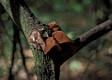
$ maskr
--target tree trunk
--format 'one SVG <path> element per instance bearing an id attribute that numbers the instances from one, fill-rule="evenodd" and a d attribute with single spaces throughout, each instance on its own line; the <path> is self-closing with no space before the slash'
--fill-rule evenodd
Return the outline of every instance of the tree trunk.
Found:
<path id="1" fill-rule="evenodd" d="M 25 1 L 19 0 L 0 0 L 0 2 L 4 7 L 6 11 L 7 11 L 9 15 L 12 19 L 13 21 L 17 26 L 19 30 L 23 31 L 24 34 L 27 39 L 28 42 L 29 35 L 31 31 L 32 28 L 38 28 L 39 26 L 38 22 L 39 24 L 39 22 L 35 16 L 33 14 L 28 7 L 24 2 Z M 43 51 L 39 51 L 35 50 L 35 48 L 29 43 L 31 47 L 34 57 L 35 66 L 35 70 L 37 77 L 38 80 L 59 80 L 59 72 L 60 66 L 59 66 L 53 62 L 53 61 L 48 55 L 44 55 L 44 52 Z"/>
<path id="2" fill-rule="evenodd" d="M 52 53 L 56 51 L 50 51 L 50 54 L 54 54 L 53 55 L 52 59 L 50 56 L 46 55 L 45 56 L 43 51 L 38 51 L 33 47 L 31 43 L 29 43 L 31 47 L 34 57 L 35 67 L 35 71 L 37 75 L 37 79 L 40 80 L 59 80 L 60 66 L 60 64 L 62 64 L 71 57 L 77 52 L 85 46 L 94 40 L 95 40 L 100 37 L 112 30 L 112 20 L 110 19 L 99 25 L 98 25 L 92 29 L 85 33 L 81 35 L 71 42 L 68 42 L 60 44 L 61 49 L 62 47 L 61 55 L 60 52 L 58 56 L 54 56 L 57 55 Z M 40 28 L 40 21 L 38 21 L 38 20 L 32 13 L 28 7 L 24 2 L 23 0 L 0 0 L 0 2 L 4 7 L 7 12 L 7 14 L 8 12 L 13 21 L 21 31 L 22 33 L 22 30 L 25 35 L 27 39 L 27 42 L 29 37 L 30 32 L 31 34 L 32 28 L 38 28 L 36 29 Z"/>

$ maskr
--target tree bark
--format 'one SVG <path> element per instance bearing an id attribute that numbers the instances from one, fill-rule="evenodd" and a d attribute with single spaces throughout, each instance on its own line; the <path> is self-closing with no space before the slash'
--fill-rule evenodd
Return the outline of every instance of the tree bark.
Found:
<path id="1" fill-rule="evenodd" d="M 29 35 L 31 31 L 32 28 L 37 28 L 39 27 L 39 23 L 40 23 L 38 20 L 33 14 L 28 7 L 24 2 L 23 0 L 0 0 L 0 2 L 3 6 L 13 21 L 17 26 L 19 30 L 23 31 L 23 32 L 25 35 L 27 39 L 28 42 Z M 47 55 L 46 54 L 45 56 L 43 51 L 39 51 L 35 50 L 36 49 L 32 46 L 33 45 L 29 43 L 30 46 L 32 50 L 34 57 L 35 66 L 35 70 L 38 80 L 58 80 L 59 78 L 59 69 L 61 67 L 56 65 L 58 64 L 55 64 L 51 58 Z"/>
<path id="2" fill-rule="evenodd" d="M 60 45 L 62 49 L 62 52 L 59 53 L 61 53 L 58 57 L 58 59 L 55 58 L 55 55 L 52 59 L 49 55 L 45 55 L 43 51 L 39 51 L 35 50 L 35 48 L 29 43 L 31 47 L 34 57 L 35 67 L 35 71 L 37 75 L 38 80 L 59 80 L 60 66 L 62 64 L 72 56 L 78 51 L 85 46 L 94 40 L 100 37 L 106 33 L 112 30 L 112 20 L 109 20 L 99 25 L 85 33 L 78 37 L 77 39 L 72 42 L 65 43 L 61 44 Z M 32 28 L 36 28 L 38 29 L 40 22 L 38 20 L 32 13 L 28 7 L 24 2 L 23 0 L 0 0 L 0 2 L 4 7 L 8 14 L 9 14 L 13 21 L 18 27 L 18 29 L 20 29 L 25 35 L 27 39 L 28 42 L 29 35 L 27 34 L 30 34 Z M 57 60 L 58 64 L 55 62 L 53 61 L 56 60 Z M 52 52 L 51 50 L 51 54 L 53 54 Z M 54 58 L 56 59 L 53 59 Z"/>
<path id="3" fill-rule="evenodd" d="M 63 62 L 64 62 L 74 55 L 75 54 L 81 49 L 94 40 L 98 39 L 99 38 L 105 34 L 112 30 L 112 20 L 108 20 L 103 23 L 98 25 L 92 29 L 84 33 L 78 37 L 72 42 L 65 43 L 61 44 L 61 46 L 63 50 L 63 53 L 65 54 L 61 54 L 60 59 L 61 64 L 63 64 Z"/>

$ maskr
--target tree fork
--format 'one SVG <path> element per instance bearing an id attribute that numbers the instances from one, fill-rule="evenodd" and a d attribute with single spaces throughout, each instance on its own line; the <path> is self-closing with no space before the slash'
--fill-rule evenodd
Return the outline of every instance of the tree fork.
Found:
<path id="1" fill-rule="evenodd" d="M 100 37 L 108 32 L 112 30 L 112 20 L 108 20 L 103 23 L 99 25 L 98 25 L 94 28 L 85 33 L 80 36 L 75 40 L 71 42 L 68 42 L 60 44 L 60 45 L 62 49 L 62 51 L 58 53 L 60 53 L 56 58 L 55 55 L 57 55 L 58 54 L 54 54 L 52 53 L 55 52 L 54 49 L 55 47 L 51 49 L 51 51 L 47 54 L 52 54 L 54 55 L 53 56 L 47 55 L 45 55 L 43 51 L 38 51 L 30 44 L 32 43 L 29 43 L 31 46 L 34 57 L 35 66 L 35 70 L 37 75 L 38 80 L 59 80 L 60 65 L 67 60 L 82 48 L 94 40 Z M 40 20 L 39 22 L 38 20 L 32 13 L 28 7 L 24 2 L 25 1 L 19 0 L 0 0 L 0 2 L 4 7 L 9 14 L 12 19 L 18 27 L 19 29 L 23 31 L 27 39 L 28 42 L 29 35 L 32 29 L 32 28 L 36 28 L 38 30 L 39 28 L 42 28 L 42 25 L 41 27 L 39 26 L 43 24 L 40 24 Z M 48 30 L 47 27 L 46 30 Z M 21 25 L 21 29 L 20 27 Z"/>
<path id="2" fill-rule="evenodd" d="M 30 33 L 32 28 L 36 28 L 38 31 L 39 27 L 40 29 L 45 26 L 42 26 L 44 25 L 40 24 L 40 20 L 39 22 L 38 20 L 33 14 L 25 3 L 24 1 L 20 0 L 0 0 L 0 2 L 3 6 L 9 15 L 12 19 L 13 21 L 21 31 L 21 28 L 24 33 L 27 39 L 28 42 L 29 35 Z M 53 62 L 53 61 L 48 55 L 44 55 L 44 52 L 43 51 L 39 51 L 35 50 L 31 43 L 29 43 L 31 47 L 34 57 L 35 67 L 35 71 L 37 75 L 38 80 L 59 80 L 59 72 L 60 66 L 56 66 L 54 65 L 58 65 Z M 41 27 L 39 26 L 42 25 Z"/>

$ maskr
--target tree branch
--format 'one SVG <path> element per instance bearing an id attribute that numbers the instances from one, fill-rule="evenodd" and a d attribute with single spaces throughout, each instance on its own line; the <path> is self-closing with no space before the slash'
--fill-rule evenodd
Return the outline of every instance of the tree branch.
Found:
<path id="1" fill-rule="evenodd" d="M 60 52 L 56 51 L 56 46 L 50 50 L 52 51 L 49 52 L 49 56 L 51 53 L 53 56 L 49 57 L 48 55 L 43 55 L 45 54 L 41 51 L 36 51 L 33 47 L 32 49 L 34 57 L 35 64 L 36 68 L 36 72 L 39 80 L 58 80 L 59 78 L 59 72 L 60 64 L 61 64 L 67 60 L 82 48 L 94 40 L 95 40 L 108 32 L 112 30 L 112 20 L 109 20 L 99 25 L 78 37 L 77 39 L 72 42 L 64 43 L 60 44 L 60 45 L 62 49 Z M 43 26 L 39 26 L 41 25 L 37 18 L 35 17 L 34 16 L 26 5 L 23 0 L 0 0 L 0 2 L 4 7 L 7 12 L 8 12 L 10 16 L 18 27 L 19 29 L 20 25 L 27 39 L 29 38 L 29 37 L 28 33 L 29 34 L 31 30 L 31 28 L 38 28 L 36 29 L 42 28 L 46 28 L 42 25 Z M 58 65 L 53 62 L 53 60 L 51 60 L 54 59 L 55 62 L 56 60 L 56 63 L 60 63 Z M 53 58 L 51 59 L 51 58 L 51 57 Z M 57 54 L 54 54 L 55 53 Z M 57 66 L 59 67 L 56 67 Z"/>
<path id="2" fill-rule="evenodd" d="M 112 30 L 112 20 L 108 20 L 103 23 L 98 25 L 92 29 L 88 31 L 81 35 L 72 42 L 66 43 L 61 44 L 61 46 L 63 50 L 61 56 L 60 55 L 61 64 L 67 60 L 67 59 L 71 57 L 75 54 L 81 49 L 94 40 L 95 40 L 100 37 Z"/>

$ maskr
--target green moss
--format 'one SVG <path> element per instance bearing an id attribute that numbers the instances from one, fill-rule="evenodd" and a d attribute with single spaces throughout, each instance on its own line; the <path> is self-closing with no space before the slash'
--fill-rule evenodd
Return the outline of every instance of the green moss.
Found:
<path id="1" fill-rule="evenodd" d="M 28 9 L 24 6 L 25 7 L 21 6 L 20 6 L 19 10 L 20 8 L 19 13 L 16 8 L 17 7 L 19 7 L 15 5 L 15 8 L 13 8 L 14 11 L 12 12 L 16 12 L 12 14 L 16 16 L 12 16 L 11 8 L 10 5 L 9 0 L 1 0 L 3 6 L 4 6 L 6 10 L 9 14 L 12 19 L 16 21 L 14 21 L 19 28 L 21 26 L 22 29 L 27 39 L 28 39 L 31 28 L 36 27 L 34 28 L 38 27 L 37 23 L 35 22 L 36 18 L 31 16 L 32 12 L 31 14 L 29 10 L 28 12 L 29 9 Z M 33 48 L 33 46 L 29 43 L 31 47 L 33 53 L 34 59 L 35 67 L 34 69 L 38 77 L 38 80 L 55 80 L 55 76 L 54 67 L 53 61 L 49 56 L 45 55 L 44 54 L 42 51 L 38 51 L 37 53 L 37 50 Z M 19 17 L 19 21 L 18 18 L 15 17 Z M 19 14 L 16 13 L 18 12 Z M 19 23 L 20 21 L 20 25 Z"/>

